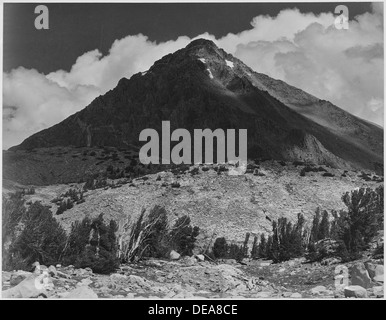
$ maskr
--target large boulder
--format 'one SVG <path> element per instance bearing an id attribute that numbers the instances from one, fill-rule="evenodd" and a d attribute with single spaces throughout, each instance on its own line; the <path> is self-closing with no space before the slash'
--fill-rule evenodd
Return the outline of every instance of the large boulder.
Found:
<path id="1" fill-rule="evenodd" d="M 356 285 L 352 285 L 345 288 L 344 291 L 345 297 L 366 298 L 367 298 L 367 293 L 366 289 L 360 286 Z"/>
<path id="2" fill-rule="evenodd" d="M 372 286 L 372 282 L 368 272 L 364 264 L 360 262 L 354 265 L 351 270 L 351 284 L 354 286 L 360 286 L 366 289 L 371 287 Z"/>
<path id="3" fill-rule="evenodd" d="M 98 297 L 96 293 L 90 288 L 87 286 L 80 286 L 72 291 L 64 297 L 65 299 L 82 300 L 97 299 Z"/>
<path id="4" fill-rule="evenodd" d="M 31 274 L 17 285 L 16 286 L 2 292 L 2 298 L 36 298 L 40 296 L 47 297 L 47 287 L 53 285 L 46 279 L 48 274 L 35 275 L 37 274 Z"/>

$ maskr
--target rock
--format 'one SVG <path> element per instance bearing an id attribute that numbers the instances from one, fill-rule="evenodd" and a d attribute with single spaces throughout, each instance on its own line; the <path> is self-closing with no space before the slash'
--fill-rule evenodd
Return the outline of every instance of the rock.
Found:
<path id="1" fill-rule="evenodd" d="M 375 286 L 374 288 L 373 286 L 373 291 L 374 295 L 378 298 L 383 298 L 384 296 L 384 286 Z"/>
<path id="2" fill-rule="evenodd" d="M 280 273 L 284 272 L 287 270 L 285 268 L 281 268 L 277 271 Z"/>
<path id="3" fill-rule="evenodd" d="M 10 284 L 11 286 L 15 286 L 22 282 L 25 279 L 31 275 L 33 274 L 30 272 L 28 272 L 21 270 L 15 272 L 10 275 Z"/>
<path id="4" fill-rule="evenodd" d="M 192 266 L 196 264 L 197 262 L 197 260 L 193 257 L 186 256 L 182 258 L 181 261 L 187 266 Z"/>
<path id="5" fill-rule="evenodd" d="M 80 286 L 72 291 L 67 295 L 63 298 L 66 299 L 79 299 L 84 300 L 93 299 L 97 299 L 98 297 L 96 293 L 90 288 L 87 286 Z"/>
<path id="6" fill-rule="evenodd" d="M 369 262 L 367 262 L 364 264 L 366 269 L 367 270 L 369 275 L 372 279 L 377 276 L 382 276 L 383 278 L 384 270 L 384 266 L 382 265 L 376 264 Z"/>
<path id="7" fill-rule="evenodd" d="M 312 288 L 311 291 L 312 294 L 320 294 L 327 291 L 326 287 L 324 286 L 319 286 Z"/>
<path id="8" fill-rule="evenodd" d="M 127 276 L 123 274 L 115 273 L 110 275 L 111 280 L 116 281 L 123 281 L 127 279 Z"/>
<path id="9" fill-rule="evenodd" d="M 84 279 L 81 279 L 83 280 L 78 283 L 77 282 L 77 286 L 88 286 L 94 282 L 88 278 Z"/>
<path id="10" fill-rule="evenodd" d="M 66 279 L 70 279 L 71 277 L 71 276 L 65 273 L 58 271 L 57 270 L 56 275 L 57 277 Z"/>
<path id="11" fill-rule="evenodd" d="M 57 276 L 57 272 L 56 268 L 52 265 L 48 268 L 48 271 L 49 275 L 55 277 L 53 276 Z"/>
<path id="12" fill-rule="evenodd" d="M 200 254 L 198 255 L 196 255 L 196 259 L 201 262 L 205 261 L 205 256 Z"/>
<path id="13" fill-rule="evenodd" d="M 272 293 L 270 292 L 259 292 L 253 297 L 258 298 L 268 298 L 272 296 Z"/>
<path id="14" fill-rule="evenodd" d="M 26 278 L 16 286 L 2 292 L 2 298 L 36 298 L 40 296 L 47 297 L 46 285 L 43 280 L 47 276 L 43 274 L 41 275 L 32 274 Z"/>
<path id="15" fill-rule="evenodd" d="M 169 255 L 170 260 L 178 260 L 180 258 L 180 254 L 177 252 L 173 250 L 172 250 Z"/>
<path id="16" fill-rule="evenodd" d="M 126 298 L 130 299 L 134 299 L 135 298 L 134 293 L 128 293 L 126 296 Z"/>
<path id="17" fill-rule="evenodd" d="M 367 293 L 366 289 L 360 286 L 356 285 L 351 285 L 353 286 L 349 286 L 344 289 L 344 293 L 345 297 L 350 297 L 363 298 L 367 298 Z"/>
<path id="18" fill-rule="evenodd" d="M 294 294 L 290 295 L 290 298 L 302 298 L 302 294 L 298 293 L 292 293 Z"/>
<path id="19" fill-rule="evenodd" d="M 384 283 L 384 275 L 378 275 L 374 277 L 373 280 L 373 281 L 377 282 Z"/>
<path id="20" fill-rule="evenodd" d="M 271 265 L 272 263 L 272 261 L 263 261 L 265 262 L 260 262 L 260 266 L 263 267 L 267 267 Z"/>
<path id="21" fill-rule="evenodd" d="M 56 267 L 57 268 L 61 268 L 62 267 L 61 264 L 57 264 Z"/>
<path id="22" fill-rule="evenodd" d="M 354 265 L 350 273 L 351 275 L 351 282 L 352 286 L 360 286 L 366 289 L 371 287 L 372 285 L 370 276 L 363 263 L 359 262 Z"/>

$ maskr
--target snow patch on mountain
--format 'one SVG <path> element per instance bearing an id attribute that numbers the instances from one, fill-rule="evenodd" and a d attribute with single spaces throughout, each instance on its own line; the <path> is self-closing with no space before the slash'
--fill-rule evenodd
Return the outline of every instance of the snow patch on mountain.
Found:
<path id="1" fill-rule="evenodd" d="M 212 80 L 214 78 L 213 74 L 212 74 L 210 69 L 208 67 L 207 70 L 209 72 L 209 76 Z"/>
<path id="2" fill-rule="evenodd" d="M 234 63 L 228 60 L 225 60 L 228 67 L 229 66 L 230 68 L 234 68 Z"/>

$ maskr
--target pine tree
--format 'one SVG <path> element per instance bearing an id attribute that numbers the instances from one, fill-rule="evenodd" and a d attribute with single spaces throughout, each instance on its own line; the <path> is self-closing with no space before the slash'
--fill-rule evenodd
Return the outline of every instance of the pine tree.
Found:
<path id="1" fill-rule="evenodd" d="M 272 259 L 273 254 L 272 253 L 272 246 L 273 242 L 273 238 L 270 234 L 270 236 L 268 236 L 266 247 L 265 253 L 265 257 L 270 258 L 268 259 Z"/>
<path id="2" fill-rule="evenodd" d="M 266 234 L 261 234 L 260 238 L 260 242 L 258 248 L 258 257 L 261 258 L 266 258 L 267 254 L 267 241 L 265 235 Z"/>
<path id="3" fill-rule="evenodd" d="M 318 236 L 320 220 L 320 210 L 319 206 L 316 210 L 314 218 L 312 224 L 310 239 L 310 242 L 314 243 L 318 241 L 319 240 Z"/>
<path id="4" fill-rule="evenodd" d="M 329 238 L 330 234 L 330 225 L 328 212 L 325 209 L 322 214 L 322 219 L 319 225 L 318 230 L 318 240 Z"/>
<path id="5" fill-rule="evenodd" d="M 251 252 L 251 258 L 253 259 L 257 259 L 259 256 L 259 252 L 258 237 L 256 236 L 254 236 L 254 239 Z"/>

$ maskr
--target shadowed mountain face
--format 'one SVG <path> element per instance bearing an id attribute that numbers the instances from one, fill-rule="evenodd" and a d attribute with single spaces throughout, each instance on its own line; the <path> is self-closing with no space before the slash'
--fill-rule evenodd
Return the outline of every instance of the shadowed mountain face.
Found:
<path id="1" fill-rule="evenodd" d="M 383 130 L 377 126 L 360 119 L 325 101 L 321 100 L 283 82 L 255 72 L 239 60 L 219 48 L 211 41 L 199 39 L 192 42 L 185 48 L 168 55 L 157 61 L 148 71 L 136 74 L 129 79 L 123 78 L 114 89 L 95 99 L 90 105 L 56 125 L 33 135 L 10 150 L 18 150 L 59 146 L 112 146 L 124 148 L 133 145 L 139 146 L 139 133 L 146 128 L 153 128 L 161 133 L 161 122 L 168 119 L 171 124 L 171 131 L 178 128 L 195 129 L 248 129 L 248 158 L 269 158 L 289 160 L 304 160 L 337 167 L 377 169 L 377 164 L 383 164 Z"/>

